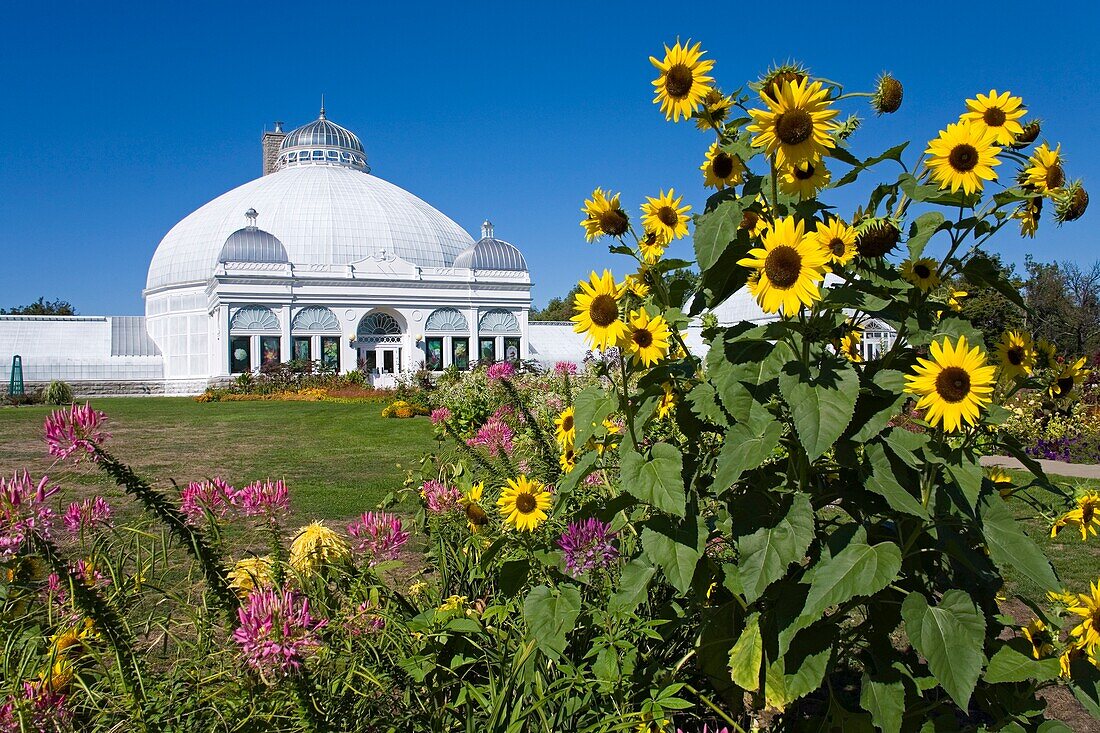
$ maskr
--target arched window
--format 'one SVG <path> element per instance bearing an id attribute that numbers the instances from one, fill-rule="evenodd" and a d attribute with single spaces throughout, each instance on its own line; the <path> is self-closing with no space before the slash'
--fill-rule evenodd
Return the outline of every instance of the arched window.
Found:
<path id="1" fill-rule="evenodd" d="M 434 311 L 429 315 L 425 323 L 425 331 L 433 333 L 448 332 L 467 332 L 469 328 L 466 318 L 455 308 L 442 308 Z"/>
<path id="2" fill-rule="evenodd" d="M 395 318 L 387 313 L 379 312 L 366 315 L 360 320 L 357 331 L 358 338 L 366 338 L 376 336 L 401 335 L 401 328 Z"/>
<path id="3" fill-rule="evenodd" d="M 479 333 L 484 334 L 515 335 L 520 334 L 520 325 L 514 314 L 504 309 L 492 309 L 487 311 L 481 316 L 479 324 Z"/>
<path id="4" fill-rule="evenodd" d="M 230 321 L 230 331 L 235 332 L 260 333 L 279 332 L 280 328 L 278 320 L 274 313 L 268 308 L 261 306 L 247 306 L 237 310 Z"/>
<path id="5" fill-rule="evenodd" d="M 292 330 L 296 332 L 313 332 L 340 333 L 340 326 L 337 318 L 330 309 L 320 306 L 311 306 L 302 309 L 295 315 L 292 324 Z"/>

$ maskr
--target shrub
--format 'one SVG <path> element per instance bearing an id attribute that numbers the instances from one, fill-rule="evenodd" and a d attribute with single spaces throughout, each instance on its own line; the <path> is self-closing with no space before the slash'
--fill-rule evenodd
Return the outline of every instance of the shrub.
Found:
<path id="1" fill-rule="evenodd" d="M 64 381 L 56 380 L 52 380 L 46 387 L 43 393 L 43 402 L 52 405 L 60 405 L 71 404 L 73 401 L 73 392 L 71 386 Z"/>

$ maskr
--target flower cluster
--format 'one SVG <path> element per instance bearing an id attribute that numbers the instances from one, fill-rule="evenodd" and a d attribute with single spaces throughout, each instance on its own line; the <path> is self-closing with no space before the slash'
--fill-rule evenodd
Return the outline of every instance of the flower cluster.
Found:
<path id="1" fill-rule="evenodd" d="M 606 568 L 618 557 L 619 551 L 613 543 L 617 535 L 610 530 L 610 525 L 595 518 L 590 518 L 582 521 L 571 522 L 558 540 L 558 544 L 564 555 L 567 569 L 573 576 L 579 576 L 597 568 Z"/>
<path id="2" fill-rule="evenodd" d="M 317 520 L 301 528 L 291 544 L 289 564 L 292 569 L 299 573 L 305 574 L 314 572 L 325 566 L 344 560 L 350 556 L 350 549 L 346 541 L 336 532 Z"/>
<path id="3" fill-rule="evenodd" d="M 45 681 L 25 681 L 23 685 L 23 694 L 19 696 L 9 696 L 0 709 L 0 731 L 13 733 L 24 730 L 43 731 L 57 731 L 70 730 L 73 719 L 73 712 L 66 706 L 67 696 L 59 692 Z"/>
<path id="4" fill-rule="evenodd" d="M 289 512 L 289 495 L 283 480 L 269 481 L 255 481 L 236 491 L 233 495 L 235 504 L 245 516 L 273 516 Z"/>
<path id="5" fill-rule="evenodd" d="M 55 512 L 45 503 L 61 489 L 56 485 L 50 486 L 45 475 L 36 484 L 25 470 L 21 474 L 17 472 L 10 478 L 0 477 L 0 561 L 8 560 L 18 553 L 32 533 L 49 536 Z"/>
<path id="6" fill-rule="evenodd" d="M 456 487 L 447 485 L 437 480 L 428 480 L 422 485 L 420 493 L 429 511 L 434 514 L 444 514 L 459 508 L 462 497 L 461 491 Z"/>
<path id="7" fill-rule="evenodd" d="M 467 440 L 467 444 L 472 447 L 484 447 L 491 455 L 500 457 L 512 455 L 514 448 L 513 440 L 516 432 L 499 415 L 493 415 L 480 427 L 475 435 Z"/>
<path id="8" fill-rule="evenodd" d="M 401 518 L 385 512 L 367 512 L 354 522 L 348 525 L 347 531 L 350 536 L 356 539 L 355 550 L 368 554 L 371 567 L 384 561 L 397 559 L 402 548 L 408 541 L 410 536 L 408 532 L 403 531 Z"/>
<path id="9" fill-rule="evenodd" d="M 315 618 L 310 614 L 308 598 L 291 589 L 264 588 L 249 594 L 247 601 L 238 611 L 239 626 L 233 632 L 233 639 L 239 646 L 247 664 L 268 680 L 298 672 L 310 651 L 320 645 L 318 633 L 328 622 Z"/>
<path id="10" fill-rule="evenodd" d="M 236 505 L 238 492 L 230 485 L 221 478 L 216 477 L 210 481 L 192 482 L 181 492 L 180 509 L 192 523 L 202 520 L 208 511 L 219 519 L 224 517 Z"/>
<path id="11" fill-rule="evenodd" d="M 48 446 L 49 454 L 60 459 L 66 459 L 75 454 L 78 459 L 85 455 L 93 460 L 97 460 L 97 449 L 111 436 L 102 429 L 106 419 L 105 413 L 91 408 L 90 403 L 83 406 L 73 404 L 69 409 L 55 411 L 45 419 L 45 438 Z"/>
<path id="12" fill-rule="evenodd" d="M 451 419 L 452 415 L 451 410 L 446 407 L 440 407 L 433 410 L 430 414 L 430 420 L 433 425 L 439 425 L 446 422 Z"/>
<path id="13" fill-rule="evenodd" d="M 489 380 L 499 380 L 512 377 L 516 371 L 514 364 L 508 361 L 502 361 L 500 362 L 495 362 L 489 366 L 486 373 Z"/>
<path id="14" fill-rule="evenodd" d="M 66 528 L 70 533 L 75 534 L 91 529 L 97 525 L 108 526 L 110 522 L 112 511 L 108 502 L 101 495 L 93 498 L 87 498 L 80 501 L 70 503 L 63 516 L 63 521 Z"/>
<path id="15" fill-rule="evenodd" d="M 577 374 L 578 370 L 577 365 L 573 362 L 567 362 L 563 361 L 561 362 L 557 362 L 554 367 L 554 372 L 559 376 L 567 376 L 565 375 L 573 376 Z"/>

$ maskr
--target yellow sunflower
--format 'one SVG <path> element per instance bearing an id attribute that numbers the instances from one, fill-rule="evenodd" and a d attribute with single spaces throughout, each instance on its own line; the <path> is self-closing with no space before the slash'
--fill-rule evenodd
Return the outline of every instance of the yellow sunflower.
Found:
<path id="1" fill-rule="evenodd" d="M 1071 678 L 1071 670 L 1073 662 L 1079 659 L 1084 659 L 1089 657 L 1084 647 L 1078 642 L 1071 641 L 1065 648 L 1059 658 L 1060 666 L 1061 676 L 1067 679 Z"/>
<path id="2" fill-rule="evenodd" d="M 593 192 L 591 199 L 587 199 L 582 210 L 586 217 L 579 223 L 586 229 L 586 239 L 590 242 L 604 235 L 620 237 L 629 230 L 629 217 L 620 205 L 620 193 L 611 196 L 610 191 L 606 192 L 597 187 Z"/>
<path id="3" fill-rule="evenodd" d="M 790 164 L 784 167 L 778 182 L 779 189 L 785 194 L 792 197 L 797 196 L 803 199 L 813 198 L 819 191 L 827 186 L 831 179 L 831 175 L 822 161 L 813 162 L 808 161 Z"/>
<path id="4" fill-rule="evenodd" d="M 717 142 L 713 142 L 707 152 L 705 159 L 700 168 L 704 175 L 704 186 L 722 189 L 727 186 L 734 186 L 744 181 L 745 168 L 740 159 L 721 150 Z"/>
<path id="5" fill-rule="evenodd" d="M 713 128 L 719 128 L 726 121 L 733 104 L 732 99 L 717 89 L 712 88 L 703 96 L 702 108 L 696 116 L 695 123 L 697 128 L 704 131 Z"/>
<path id="6" fill-rule="evenodd" d="M 1088 374 L 1088 370 L 1084 369 L 1087 357 L 1082 357 L 1073 362 L 1065 364 L 1048 390 L 1051 397 L 1055 399 L 1062 399 L 1068 396 L 1076 386 L 1080 384 Z"/>
<path id="7" fill-rule="evenodd" d="M 1026 626 L 1021 628 L 1021 632 L 1031 645 L 1033 658 L 1038 660 L 1049 657 L 1054 650 L 1053 642 L 1054 637 L 1050 630 L 1042 620 L 1035 619 Z"/>
<path id="8" fill-rule="evenodd" d="M 683 196 L 675 197 L 674 189 L 669 189 L 667 194 L 662 190 L 657 198 L 647 197 L 647 203 L 642 205 L 643 217 L 643 225 L 647 231 L 651 231 L 655 233 L 659 242 L 663 245 L 689 234 L 687 225 L 689 218 L 685 213 L 691 209 L 691 205 L 681 205 Z"/>
<path id="9" fill-rule="evenodd" d="M 547 510 L 551 507 L 551 497 L 541 482 L 535 479 L 529 479 L 524 474 L 515 479 L 508 479 L 507 485 L 497 503 L 507 525 L 514 526 L 517 530 L 531 532 L 548 518 Z"/>
<path id="10" fill-rule="evenodd" d="M 1068 612 L 1079 616 L 1083 619 L 1079 625 L 1070 631 L 1070 635 L 1086 650 L 1090 652 L 1100 645 L 1100 582 L 1092 582 L 1087 593 L 1078 594 L 1076 603 L 1068 608 Z"/>
<path id="11" fill-rule="evenodd" d="M 574 307 L 577 312 L 572 318 L 575 332 L 584 333 L 586 339 L 592 347 L 606 351 L 609 347 L 618 345 L 626 335 L 627 327 L 620 317 L 618 302 L 622 292 L 610 271 L 605 269 L 601 277 L 592 271 L 589 281 L 580 281 L 581 292 L 576 295 Z"/>
<path id="12" fill-rule="evenodd" d="M 826 255 L 814 238 L 804 236 L 804 221 L 795 221 L 795 217 L 784 217 L 765 232 L 762 247 L 750 250 L 747 257 L 739 260 L 738 264 L 755 270 L 760 277 L 749 282 L 749 289 L 765 312 L 772 313 L 782 311 L 783 316 L 792 316 L 804 305 L 811 305 L 822 297 L 818 285 L 823 280 L 827 260 Z"/>
<path id="13" fill-rule="evenodd" d="M 925 419 L 934 427 L 942 422 L 944 430 L 951 432 L 959 430 L 963 423 L 976 424 L 982 409 L 990 403 L 994 381 L 995 367 L 986 365 L 986 355 L 976 346 L 970 348 L 965 336 L 960 336 L 955 345 L 948 337 L 930 344 L 931 360 L 918 357 L 918 364 L 913 375 L 908 375 L 905 391 L 920 396 L 915 407 L 926 411 Z"/>
<path id="14" fill-rule="evenodd" d="M 811 82 L 804 77 L 797 81 L 784 81 L 777 99 L 762 95 L 768 110 L 753 109 L 749 111 L 754 121 L 746 129 L 755 134 L 752 141 L 753 147 L 763 147 L 768 155 L 775 154 L 777 166 L 817 161 L 830 149 L 835 148 L 835 141 L 830 134 L 836 127 L 832 121 L 839 111 L 830 107 L 829 92 L 820 82 Z"/>
<path id="15" fill-rule="evenodd" d="M 753 237 L 760 237 L 770 228 L 770 223 L 766 217 L 767 210 L 765 206 L 765 211 L 756 211 L 749 209 L 743 212 L 742 220 L 739 225 L 739 229 L 745 229 Z"/>
<path id="16" fill-rule="evenodd" d="M 963 299 L 969 295 L 968 291 L 956 290 L 952 290 L 947 302 L 947 306 L 954 312 L 961 312 Z"/>
<path id="17" fill-rule="evenodd" d="M 662 387 L 663 393 L 658 402 L 656 413 L 658 419 L 662 419 L 670 414 L 676 405 L 676 396 L 671 382 L 663 382 Z"/>
<path id="18" fill-rule="evenodd" d="M 836 217 L 830 217 L 827 222 L 818 222 L 813 236 L 827 255 L 830 262 L 842 266 L 847 264 L 855 257 L 857 233 L 855 229 Z"/>
<path id="19" fill-rule="evenodd" d="M 1014 486 L 1012 477 L 1004 469 L 997 467 L 991 467 L 987 472 L 987 477 L 998 491 L 1002 498 L 1009 498 L 1014 492 Z"/>
<path id="20" fill-rule="evenodd" d="M 939 183 L 941 189 L 950 189 L 953 194 L 961 188 L 967 194 L 983 191 L 984 181 L 997 179 L 992 167 L 1001 164 L 997 158 L 1000 148 L 994 146 L 995 134 L 966 120 L 948 126 L 937 139 L 930 141 L 926 152 L 930 157 L 927 163 L 935 180 Z"/>
<path id="21" fill-rule="evenodd" d="M 564 473 L 568 474 L 576 467 L 577 459 L 575 451 L 571 444 L 563 449 L 559 457 L 559 463 L 561 468 Z"/>
<path id="22" fill-rule="evenodd" d="M 467 518 L 469 527 L 472 532 L 478 532 L 480 528 L 488 523 L 488 516 L 481 504 L 484 494 L 484 482 L 472 483 L 470 489 L 465 492 L 460 502 Z"/>
<path id="23" fill-rule="evenodd" d="M 903 263 L 901 271 L 903 277 L 922 291 L 925 292 L 939 285 L 940 279 L 937 270 L 938 264 L 934 259 L 926 258 L 921 258 L 916 260 L 908 260 Z"/>
<path id="24" fill-rule="evenodd" d="M 669 341 L 671 335 L 666 320 L 660 315 L 650 316 L 645 309 L 637 309 L 630 314 L 628 333 L 624 343 L 626 349 L 636 361 L 641 362 L 647 369 L 666 356 L 668 351 Z"/>
<path id="25" fill-rule="evenodd" d="M 1047 143 L 1043 143 L 1034 150 L 1028 160 L 1028 166 L 1022 173 L 1021 182 L 1041 194 L 1046 194 L 1055 189 L 1061 188 L 1065 185 L 1066 179 L 1059 144 L 1054 150 L 1050 149 Z"/>
<path id="26" fill-rule="evenodd" d="M 1051 537 L 1055 537 L 1065 528 L 1069 526 L 1079 526 L 1083 542 L 1087 541 L 1089 534 L 1096 536 L 1100 527 L 1100 494 L 1090 490 L 1078 498 L 1076 507 L 1059 518 L 1054 524 L 1051 531 Z"/>
<path id="27" fill-rule="evenodd" d="M 701 43 L 696 43 L 692 48 L 690 38 L 682 47 L 679 41 L 671 48 L 665 45 L 665 55 L 663 61 L 651 56 L 650 61 L 660 72 L 659 76 L 652 82 L 656 92 L 654 103 L 659 105 L 667 120 L 678 122 L 681 118 L 687 119 L 699 108 L 708 92 L 713 90 L 709 83 L 713 81 L 712 77 L 706 75 L 713 67 L 715 61 L 700 59 L 705 52 L 700 50 Z"/>
<path id="28" fill-rule="evenodd" d="M 1011 216 L 1020 222 L 1020 229 L 1021 235 L 1033 239 L 1037 231 L 1042 210 L 1043 199 L 1037 196 L 1028 199 L 1021 203 Z"/>
<path id="29" fill-rule="evenodd" d="M 572 405 L 563 410 L 554 421 L 556 432 L 556 437 L 559 444 L 564 447 L 573 445 L 576 436 L 575 423 L 575 409 Z"/>
<path id="30" fill-rule="evenodd" d="M 1011 378 L 1024 377 L 1031 375 L 1035 366 L 1036 358 L 1030 335 L 1021 331 L 1006 331 L 997 346 L 998 359 L 1003 372 Z"/>
<path id="31" fill-rule="evenodd" d="M 271 585 L 273 581 L 272 557 L 268 556 L 255 556 L 243 558 L 237 561 L 233 568 L 227 575 L 228 585 L 240 596 L 244 597 L 259 588 Z"/>
<path id="32" fill-rule="evenodd" d="M 639 240 L 638 247 L 646 264 L 655 264 L 665 252 L 665 245 L 656 232 L 647 229 Z"/>
<path id="33" fill-rule="evenodd" d="M 969 121 L 981 130 L 993 133 L 995 142 L 1001 145 L 1012 145 L 1016 140 L 1016 136 L 1023 133 L 1023 128 L 1018 120 L 1028 113 L 1022 105 L 1022 98 L 1013 96 L 1007 91 L 1000 94 L 994 89 L 987 95 L 977 94 L 975 99 L 967 99 L 966 104 L 969 111 L 963 114 L 960 119 Z"/>
<path id="34" fill-rule="evenodd" d="M 860 346 L 862 339 L 862 330 L 859 328 L 854 328 L 841 337 L 840 344 L 840 353 L 852 363 L 862 363 L 864 360 Z"/>
<path id="35" fill-rule="evenodd" d="M 324 565 L 333 563 L 349 557 L 350 551 L 348 544 L 339 534 L 317 520 L 299 529 L 291 545 L 289 560 L 290 567 L 297 572 L 304 573 L 316 571 Z"/>
<path id="36" fill-rule="evenodd" d="M 629 274 L 626 278 L 623 284 L 623 288 L 639 298 L 644 298 L 649 294 L 650 290 L 649 286 L 645 282 L 643 276 L 639 274 Z"/>

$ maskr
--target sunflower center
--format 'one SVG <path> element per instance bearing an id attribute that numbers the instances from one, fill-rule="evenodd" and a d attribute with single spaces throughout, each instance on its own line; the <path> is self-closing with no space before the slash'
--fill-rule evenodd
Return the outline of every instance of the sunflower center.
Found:
<path id="1" fill-rule="evenodd" d="M 1003 126 L 1006 120 L 1006 114 L 1000 107 L 991 107 L 984 112 L 983 116 L 983 120 L 988 127 L 998 127 Z"/>
<path id="2" fill-rule="evenodd" d="M 516 510 L 522 514 L 530 514 L 537 508 L 537 502 L 534 496 L 527 492 L 522 492 L 516 495 L 515 502 Z"/>
<path id="3" fill-rule="evenodd" d="M 619 236 L 625 233 L 628 228 L 628 220 L 625 214 L 617 208 L 613 208 L 601 213 L 598 218 L 600 229 L 606 234 L 613 236 Z"/>
<path id="4" fill-rule="evenodd" d="M 960 367 L 952 366 L 943 369 L 938 376 L 935 384 L 937 392 L 941 398 L 950 403 L 956 403 L 964 399 L 970 392 L 971 381 L 968 372 Z"/>
<path id="5" fill-rule="evenodd" d="M 679 222 L 679 216 L 676 210 L 670 206 L 662 206 L 656 213 L 658 220 L 668 227 L 673 227 Z"/>
<path id="6" fill-rule="evenodd" d="M 951 151 L 949 155 L 949 164 L 957 171 L 963 173 L 969 172 L 977 165 L 979 157 L 977 151 L 972 145 L 964 143 L 955 146 Z"/>
<path id="7" fill-rule="evenodd" d="M 1065 175 L 1062 167 L 1059 163 L 1055 163 L 1047 168 L 1045 179 L 1047 188 L 1059 188 L 1063 186 L 1065 182 Z"/>
<path id="8" fill-rule="evenodd" d="M 613 323 L 618 319 L 619 313 L 617 301 L 610 295 L 606 294 L 601 294 L 594 297 L 589 308 L 590 317 L 594 324 L 600 327 L 606 327 Z"/>
<path id="9" fill-rule="evenodd" d="M 1091 524 L 1093 520 L 1095 511 L 1093 505 L 1089 504 L 1085 504 L 1082 508 L 1082 522 L 1085 526 Z"/>
<path id="10" fill-rule="evenodd" d="M 1025 355 L 1022 347 L 1018 346 L 1013 346 L 1006 351 L 1007 360 L 1014 366 L 1019 366 L 1023 364 Z"/>
<path id="11" fill-rule="evenodd" d="M 693 74 L 691 70 L 688 66 L 681 64 L 676 64 L 669 69 L 666 75 L 665 86 L 667 94 L 671 97 L 680 99 L 687 96 L 691 89 L 693 84 Z"/>
<path id="12" fill-rule="evenodd" d="M 574 425 L 574 415 L 567 415 L 563 417 L 562 424 L 562 430 L 567 432 L 573 429 Z"/>
<path id="13" fill-rule="evenodd" d="M 734 168 L 733 159 L 725 153 L 720 152 L 714 156 L 712 163 L 712 170 L 715 177 L 721 179 L 725 179 L 731 176 Z"/>
<path id="14" fill-rule="evenodd" d="M 750 231 L 755 228 L 760 218 L 758 214 L 752 211 L 744 212 L 742 221 L 739 227 Z"/>
<path id="15" fill-rule="evenodd" d="M 793 109 L 779 115 L 775 121 L 776 136 L 780 142 L 786 145 L 796 145 L 803 142 L 809 138 L 813 131 L 813 119 L 809 113 L 801 109 Z"/>
<path id="16" fill-rule="evenodd" d="M 805 167 L 798 165 L 794 166 L 793 173 L 794 177 L 799 180 L 807 180 L 812 178 L 815 172 L 815 167 L 811 164 L 805 164 Z"/>
<path id="17" fill-rule="evenodd" d="M 801 272 L 802 257 L 794 247 L 786 245 L 781 245 L 771 250 L 765 261 L 764 270 L 771 284 L 781 289 L 788 289 L 796 283 Z"/>
<path id="18" fill-rule="evenodd" d="M 647 329 L 635 329 L 632 334 L 632 340 L 639 348 L 647 348 L 653 344 L 653 334 Z"/>
<path id="19" fill-rule="evenodd" d="M 846 249 L 846 244 L 843 239 L 838 237 L 832 239 L 829 243 L 828 248 L 832 255 L 839 257 L 845 253 Z"/>
<path id="20" fill-rule="evenodd" d="M 469 522 L 476 526 L 482 526 L 488 523 L 488 517 L 485 511 L 480 506 L 475 503 L 471 503 L 466 508 L 465 513 Z"/>
<path id="21" fill-rule="evenodd" d="M 916 264 L 913 269 L 914 274 L 921 280 L 928 279 L 931 275 L 931 270 L 927 265 L 923 264 Z"/>
<path id="22" fill-rule="evenodd" d="M 1069 393 L 1073 389 L 1074 383 L 1074 379 L 1071 377 L 1064 377 L 1057 380 L 1056 384 L 1059 395 L 1064 395 Z"/>

